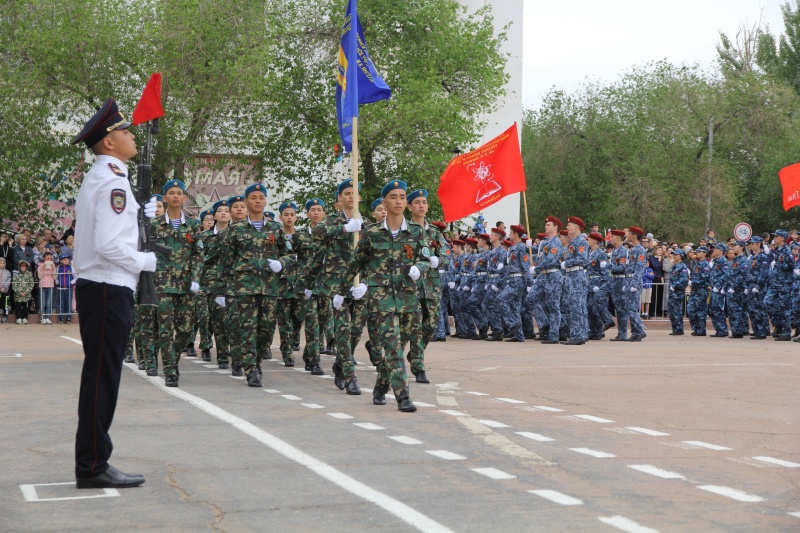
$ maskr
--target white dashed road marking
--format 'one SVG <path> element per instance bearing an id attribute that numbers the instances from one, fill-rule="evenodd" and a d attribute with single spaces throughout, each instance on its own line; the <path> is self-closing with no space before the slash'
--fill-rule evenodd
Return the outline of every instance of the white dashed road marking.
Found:
<path id="1" fill-rule="evenodd" d="M 554 439 L 535 433 L 529 432 L 516 432 L 517 434 L 530 439 L 541 442 L 546 442 L 553 441 Z"/>
<path id="2" fill-rule="evenodd" d="M 613 423 L 614 421 L 598 417 L 591 415 L 575 415 L 575 417 L 599 423 Z"/>
<path id="3" fill-rule="evenodd" d="M 664 470 L 651 465 L 628 465 L 630 468 L 665 479 L 686 479 L 683 475 L 673 472 Z"/>
<path id="4" fill-rule="evenodd" d="M 473 468 L 472 470 L 483 475 L 496 480 L 514 479 L 517 476 L 509 474 L 498 469 L 492 468 Z"/>
<path id="5" fill-rule="evenodd" d="M 529 490 L 529 492 L 548 500 L 561 505 L 582 505 L 583 501 L 553 490 L 548 490 L 544 489 L 542 490 Z"/>
<path id="6" fill-rule="evenodd" d="M 469 391 L 465 393 L 468 394 L 478 396 L 487 396 L 490 394 L 486 393 L 471 391 Z"/>
<path id="7" fill-rule="evenodd" d="M 635 427 L 625 427 L 627 429 L 640 433 L 652 436 L 667 436 L 670 434 L 662 432 L 645 428 Z"/>
<path id="8" fill-rule="evenodd" d="M 753 459 L 764 462 L 774 464 L 780 466 L 791 468 L 799 468 L 800 464 L 792 462 L 774 458 L 765 456 L 754 456 Z"/>
<path id="9" fill-rule="evenodd" d="M 273 394 L 280 393 L 280 391 L 275 389 L 264 389 L 264 392 Z"/>
<path id="10" fill-rule="evenodd" d="M 765 498 L 755 495 L 748 494 L 744 492 L 734 489 L 728 487 L 711 485 L 698 486 L 699 489 L 721 495 L 738 501 L 747 502 L 760 502 L 765 501 Z"/>
<path id="11" fill-rule="evenodd" d="M 454 416 L 466 416 L 466 414 L 460 411 L 454 410 L 440 410 L 440 412 Z"/>
<path id="12" fill-rule="evenodd" d="M 301 400 L 303 399 L 299 397 L 294 395 L 282 395 L 282 397 L 286 399 L 292 401 L 296 401 Z"/>
<path id="13" fill-rule="evenodd" d="M 445 460 L 463 460 L 467 457 L 445 450 L 427 450 L 426 453 L 427 453 Z"/>
<path id="14" fill-rule="evenodd" d="M 385 429 L 384 427 L 377 425 L 373 423 L 355 423 L 353 424 L 364 429 L 371 430 L 381 430 Z"/>
<path id="15" fill-rule="evenodd" d="M 508 403 L 515 404 L 522 404 L 526 403 L 526 402 L 509 398 L 496 398 L 496 400 Z"/>
<path id="16" fill-rule="evenodd" d="M 800 512 L 789 512 L 788 514 L 792 516 L 794 516 L 800 518 Z"/>
<path id="17" fill-rule="evenodd" d="M 345 414 L 346 413 L 328 413 L 328 415 L 338 419 L 351 419 L 354 417 L 353 416 Z"/>
<path id="18" fill-rule="evenodd" d="M 218 365 L 214 364 L 204 364 L 206 365 L 202 365 L 206 368 L 218 368 Z"/>
<path id="19" fill-rule="evenodd" d="M 713 450 L 720 451 L 732 450 L 732 448 L 721 446 L 700 441 L 682 441 L 683 443 L 688 444 L 694 446 L 705 448 Z"/>
<path id="20" fill-rule="evenodd" d="M 487 426 L 494 428 L 503 428 L 512 427 L 508 425 L 501 422 L 499 422 L 491 420 L 478 420 L 482 423 Z"/>
<path id="21" fill-rule="evenodd" d="M 420 444 L 423 442 L 416 439 L 406 436 L 389 436 L 388 438 L 400 443 L 414 445 Z"/>
<path id="22" fill-rule="evenodd" d="M 318 404 L 312 403 L 303 403 L 302 405 L 308 408 L 313 409 L 321 409 L 325 407 L 323 406 Z"/>
<path id="23" fill-rule="evenodd" d="M 563 410 L 561 409 L 545 406 L 535 406 L 533 407 L 539 410 L 554 412 L 563 412 Z"/>
<path id="24" fill-rule="evenodd" d="M 612 458 L 616 455 L 605 452 L 594 450 L 587 448 L 570 448 L 570 450 L 580 453 L 592 456 L 598 458 Z"/>
<path id="25" fill-rule="evenodd" d="M 625 517 L 616 515 L 609 517 L 600 517 L 598 518 L 601 522 L 626 532 L 629 533 L 658 533 L 658 530 L 649 527 L 643 526 Z"/>
<path id="26" fill-rule="evenodd" d="M 414 401 L 413 403 L 418 407 L 434 407 L 434 405 L 429 403 Z"/>

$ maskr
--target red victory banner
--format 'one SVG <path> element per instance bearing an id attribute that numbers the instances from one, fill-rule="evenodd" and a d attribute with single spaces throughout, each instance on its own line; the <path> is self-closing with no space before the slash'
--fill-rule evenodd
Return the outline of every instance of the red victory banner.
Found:
<path id="1" fill-rule="evenodd" d="M 488 207 L 508 195 L 525 190 L 526 187 L 516 122 L 512 127 L 476 150 L 460 155 L 451 161 L 440 178 L 440 184 L 437 193 L 443 208 L 445 221 L 449 222 L 457 220 Z"/>
<path id="2" fill-rule="evenodd" d="M 795 206 L 800 205 L 800 162 L 792 165 L 785 167 L 779 171 L 779 176 L 783 191 L 783 205 L 785 212 Z"/>
<path id="3" fill-rule="evenodd" d="M 162 76 L 160 72 L 155 72 L 148 81 L 141 97 L 132 114 L 132 122 L 134 126 L 147 122 L 153 119 L 163 117 L 165 114 L 161 102 Z"/>

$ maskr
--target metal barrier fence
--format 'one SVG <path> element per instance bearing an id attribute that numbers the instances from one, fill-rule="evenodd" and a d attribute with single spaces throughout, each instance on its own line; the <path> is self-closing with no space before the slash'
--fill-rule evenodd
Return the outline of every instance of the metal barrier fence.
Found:
<path id="1" fill-rule="evenodd" d="M 5 320 L 13 313 L 17 323 L 26 323 L 30 314 L 40 314 L 40 323 L 47 324 L 52 322 L 52 318 L 57 317 L 58 322 L 70 323 L 73 315 L 76 311 L 74 289 L 75 275 L 73 269 L 68 272 L 40 273 L 38 281 L 34 281 L 31 287 L 25 287 L 25 292 L 14 290 L 0 295 L 0 314 Z M 14 278 L 20 273 L 16 270 L 12 275 L 12 287 L 14 287 Z"/>

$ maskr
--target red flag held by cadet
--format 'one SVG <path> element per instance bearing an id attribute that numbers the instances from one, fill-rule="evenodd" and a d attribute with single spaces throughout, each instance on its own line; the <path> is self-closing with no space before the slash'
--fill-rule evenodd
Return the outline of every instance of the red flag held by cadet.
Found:
<path id="1" fill-rule="evenodd" d="M 161 102 L 162 76 L 160 72 L 155 72 L 149 79 L 140 99 L 133 112 L 132 118 L 132 122 L 135 126 L 149 121 L 153 119 L 162 117 L 165 115 Z"/>
<path id="2" fill-rule="evenodd" d="M 516 122 L 512 127 L 476 150 L 460 155 L 452 160 L 442 175 L 437 193 L 442 205 L 446 222 L 454 221 L 486 208 L 508 195 L 525 190 L 526 186 Z"/>
<path id="3" fill-rule="evenodd" d="M 785 167 L 779 171 L 779 176 L 783 191 L 783 205 L 785 212 L 795 206 L 800 205 L 800 162 L 792 165 Z"/>

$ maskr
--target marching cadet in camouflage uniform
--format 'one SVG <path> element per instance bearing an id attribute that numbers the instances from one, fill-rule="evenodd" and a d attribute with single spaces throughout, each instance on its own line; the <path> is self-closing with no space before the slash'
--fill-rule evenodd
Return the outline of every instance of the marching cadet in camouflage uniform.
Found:
<path id="1" fill-rule="evenodd" d="M 316 282 L 316 289 L 321 298 L 330 299 L 336 296 L 335 290 L 341 283 L 353 256 L 354 234 L 362 229 L 363 219 L 359 217 L 357 205 L 358 192 L 353 189 L 353 181 L 349 179 L 339 184 L 337 188 L 338 199 L 342 204 L 343 212 L 330 215 L 313 229 L 312 236 L 318 250 L 314 264 L 310 270 L 311 279 Z M 347 394 L 356 395 L 360 394 L 355 371 L 355 367 L 350 349 L 350 318 L 349 301 L 346 305 L 334 306 L 333 315 L 337 355 L 333 368 L 335 385 L 341 390 L 346 390 Z"/>
<path id="2" fill-rule="evenodd" d="M 329 305 L 327 298 L 322 299 L 317 295 L 315 287 L 310 280 L 310 270 L 315 260 L 315 256 L 318 252 L 317 247 L 312 238 L 313 229 L 324 217 L 325 202 L 319 198 L 312 198 L 305 203 L 306 214 L 309 222 L 308 228 L 298 232 L 303 234 L 303 237 L 297 237 L 301 244 L 297 259 L 298 281 L 298 296 L 302 291 L 306 343 L 302 356 L 305 366 L 305 370 L 314 375 L 325 375 L 320 365 L 320 337 L 323 332 L 320 331 L 318 306 L 320 302 Z"/>
<path id="3" fill-rule="evenodd" d="M 157 343 L 158 333 L 157 306 L 142 306 L 136 305 L 134 319 L 136 351 L 138 362 L 138 370 L 147 370 L 147 361 L 157 357 Z M 165 212 L 163 200 L 163 196 L 155 193 L 152 197 L 156 198 L 156 217 L 162 216 Z M 157 373 L 151 375 L 157 375 Z"/>
<path id="4" fill-rule="evenodd" d="M 231 370 L 231 374 L 238 377 L 244 376 L 242 354 L 233 351 L 233 341 L 240 331 L 238 308 L 236 304 L 236 287 L 229 283 L 225 272 L 220 271 L 220 282 L 223 292 L 221 301 L 225 310 L 226 327 L 229 334 L 229 350 Z M 238 224 L 246 224 L 248 212 L 245 195 L 232 195 L 228 200 L 231 218 L 228 228 Z M 258 334 L 264 336 L 265 327 L 259 325 Z M 225 245 L 220 241 L 220 250 L 218 254 L 218 262 Z M 271 359 L 271 351 L 264 355 L 264 359 Z M 258 353 L 264 353 L 260 348 Z"/>
<path id="5" fill-rule="evenodd" d="M 777 229 L 774 234 L 775 249 L 773 250 L 772 273 L 764 300 L 764 306 L 774 326 L 779 333 L 775 337 L 775 341 L 791 341 L 791 290 L 793 278 L 793 272 L 796 268 L 792 252 L 785 242 L 789 235 L 785 230 Z"/>
<path id="6" fill-rule="evenodd" d="M 220 369 L 227 369 L 230 357 L 229 325 L 226 319 L 225 285 L 222 273 L 219 268 L 219 260 L 222 249 L 222 239 L 229 226 L 231 220 L 229 202 L 226 198 L 214 203 L 211 212 L 216 224 L 211 228 L 201 234 L 205 250 L 203 278 L 201 284 L 205 292 L 210 318 L 209 328 L 213 333 L 216 343 L 217 363 Z"/>
<path id="7" fill-rule="evenodd" d="M 448 314 L 448 309 L 450 298 L 450 291 L 449 287 L 450 275 L 450 265 L 446 268 L 440 265 L 438 269 L 439 273 L 441 297 L 440 300 L 439 315 L 433 337 L 430 342 L 446 342 L 446 338 L 450 333 Z M 448 263 L 451 263 L 452 249 L 450 243 L 443 237 L 444 247 L 443 253 L 448 257 Z M 446 227 L 445 222 L 435 221 L 430 224 L 434 226 L 444 235 Z"/>
<path id="8" fill-rule="evenodd" d="M 730 266 L 725 256 L 727 252 L 727 246 L 719 240 L 713 244 L 713 248 L 711 252 L 711 257 L 709 282 L 712 288 L 709 310 L 709 312 L 715 332 L 711 337 L 728 337 L 728 330 L 725 314 L 725 298 L 729 286 L 730 270 Z"/>
<path id="9" fill-rule="evenodd" d="M 192 328 L 192 334 L 190 342 L 186 349 L 187 356 L 196 358 L 197 354 L 194 345 L 195 336 L 198 329 L 201 338 L 200 345 L 202 356 L 202 361 L 211 362 L 210 350 L 213 346 L 211 335 L 209 309 L 205 289 L 206 285 L 201 282 L 201 291 L 196 295 L 195 304 L 194 320 Z M 215 222 L 213 213 L 209 209 L 200 213 L 201 234 L 214 227 Z M 206 244 L 204 240 L 204 249 Z"/>
<path id="10" fill-rule="evenodd" d="M 462 266 L 464 265 L 465 247 L 464 241 L 455 238 L 451 243 L 452 249 L 452 256 L 448 287 L 450 294 L 450 304 L 454 319 L 455 329 L 454 338 L 459 338 L 464 334 L 463 325 L 463 321 L 461 318 L 461 300 L 460 283 Z"/>
<path id="11" fill-rule="evenodd" d="M 505 279 L 504 285 L 497 298 L 497 306 L 499 313 L 509 327 L 507 342 L 524 342 L 521 318 L 521 307 L 523 298 L 527 293 L 526 289 L 530 282 L 530 260 L 525 245 L 522 241 L 522 236 L 526 233 L 525 228 L 519 225 L 511 225 L 510 230 L 510 239 L 513 244 L 508 251 L 507 268 L 502 269 Z M 490 290 L 495 289 L 490 283 Z"/>
<path id="12" fill-rule="evenodd" d="M 236 313 L 238 317 L 236 334 L 231 336 L 231 351 L 234 364 L 241 360 L 247 379 L 247 386 L 262 387 L 262 372 L 260 364 L 263 356 L 257 345 L 259 325 L 268 323 L 274 319 L 276 311 L 276 302 L 279 295 L 279 282 L 278 273 L 294 264 L 281 224 L 267 220 L 263 214 L 266 201 L 266 187 L 259 183 L 247 187 L 245 194 L 248 215 L 247 220 L 230 226 L 222 239 L 222 249 L 219 261 L 219 267 L 229 287 L 228 291 L 235 294 Z"/>
<path id="13" fill-rule="evenodd" d="M 403 214 L 407 205 L 405 183 L 399 180 L 388 183 L 382 190 L 383 202 L 387 209 L 387 217 L 383 224 L 371 226 L 365 232 L 334 299 L 334 308 L 342 308 L 344 296 L 358 272 L 369 272 L 365 282 L 349 289 L 354 299 L 359 299 L 369 292 L 369 312 L 378 315 L 384 352 L 384 356 L 378 367 L 378 376 L 373 393 L 373 403 L 380 406 L 386 403 L 385 394 L 392 387 L 400 412 L 415 412 L 416 408 L 409 396 L 409 382 L 403 358 L 403 346 L 411 339 L 414 322 L 419 322 L 421 318 L 416 282 L 424 271 L 430 269 L 431 264 L 428 260 L 435 252 L 424 246 L 421 226 L 408 223 Z"/>
<path id="14" fill-rule="evenodd" d="M 170 248 L 173 252 L 168 256 L 157 253 L 157 269 L 155 273 L 155 283 L 159 298 L 158 315 L 158 348 L 161 352 L 166 387 L 178 387 L 180 354 L 191 339 L 194 304 L 194 299 L 199 291 L 203 268 L 203 245 L 198 224 L 195 220 L 186 218 L 181 209 L 186 199 L 184 182 L 172 179 L 164 185 L 162 192 L 167 207 L 166 214 L 151 221 L 152 235 L 156 242 Z M 154 357 L 147 361 L 147 375 L 157 375 L 157 361 Z"/>
<path id="15" fill-rule="evenodd" d="M 730 281 L 726 296 L 731 332 L 731 338 L 742 338 L 749 332 L 745 305 L 745 292 L 748 273 L 749 262 L 747 256 L 743 253 L 745 245 L 744 241 L 737 240 L 730 246 L 736 255 L 731 263 Z"/>
<path id="16" fill-rule="evenodd" d="M 582 345 L 588 340 L 589 334 L 588 312 L 587 308 L 588 288 L 588 279 L 586 269 L 590 264 L 588 249 L 588 244 L 581 234 L 585 226 L 583 220 L 577 217 L 569 216 L 567 226 L 570 239 L 562 265 L 565 272 L 564 292 L 569 310 L 569 339 L 561 343 L 567 345 Z"/>
<path id="17" fill-rule="evenodd" d="M 471 318 L 478 330 L 478 334 L 471 337 L 472 340 L 487 340 L 489 327 L 488 318 L 482 305 L 489 286 L 488 281 L 488 266 L 489 258 L 492 252 L 489 244 L 490 236 L 486 234 L 478 234 L 478 240 L 477 264 L 473 275 L 475 280 L 467 297 L 467 309 Z"/>
<path id="18" fill-rule="evenodd" d="M 462 328 L 463 332 L 460 338 L 469 339 L 475 338 L 476 328 L 469 306 L 469 297 L 475 282 L 476 277 L 475 273 L 478 261 L 477 247 L 478 241 L 474 238 L 468 238 L 464 240 L 465 244 L 465 252 L 462 257 L 462 261 L 460 281 L 460 318 L 462 322 Z"/>
<path id="19" fill-rule="evenodd" d="M 549 324 L 542 305 L 542 290 L 541 286 L 538 282 L 538 274 L 535 268 L 542 256 L 543 242 L 546 237 L 546 233 L 537 233 L 537 239 L 536 243 L 530 239 L 526 240 L 526 244 L 533 254 L 533 258 L 529 272 L 531 272 L 531 277 L 530 286 L 526 288 L 526 293 L 524 306 L 528 309 L 523 310 L 523 320 L 526 320 L 528 313 L 535 319 L 539 329 L 538 336 L 531 322 L 530 329 L 531 335 L 524 337 L 534 339 L 547 337 L 549 333 Z"/>
<path id="20" fill-rule="evenodd" d="M 430 269 L 423 273 L 417 281 L 418 297 L 421 309 L 422 321 L 414 323 L 415 328 L 407 357 L 412 371 L 416 378 L 416 383 L 429 383 L 425 370 L 424 352 L 433 337 L 440 314 L 441 294 L 439 269 L 446 269 L 449 265 L 449 257 L 445 241 L 438 228 L 428 223 L 425 219 L 428 209 L 428 191 L 421 189 L 412 192 L 407 197 L 408 207 L 411 213 L 411 224 L 421 227 L 421 234 L 423 242 L 423 250 L 427 250 L 429 254 Z M 480 299 L 475 306 L 480 308 Z"/>
<path id="21" fill-rule="evenodd" d="M 545 226 L 546 239 L 542 242 L 542 255 L 536 266 L 530 266 L 531 275 L 538 273 L 537 283 L 541 289 L 543 310 L 546 315 L 549 326 L 548 335 L 541 340 L 541 344 L 559 344 L 559 327 L 561 323 L 561 309 L 560 305 L 562 286 L 562 277 L 560 265 L 562 250 L 559 234 L 562 223 L 557 217 L 547 216 Z"/>
<path id="22" fill-rule="evenodd" d="M 632 226 L 627 229 L 627 240 L 632 246 L 629 253 L 631 273 L 631 278 L 629 278 L 628 291 L 626 294 L 628 307 L 628 311 L 631 328 L 631 336 L 627 341 L 636 342 L 641 341 L 646 335 L 639 313 L 641 296 L 643 285 L 643 280 L 642 276 L 647 265 L 647 252 L 640 243 L 641 237 L 645 235 L 645 231 L 636 226 Z"/>
<path id="23" fill-rule="evenodd" d="M 600 340 L 605 337 L 604 332 L 614 326 L 613 319 L 608 309 L 608 295 L 610 280 L 607 257 L 603 248 L 603 235 L 592 231 L 589 235 L 588 244 L 590 248 L 588 274 L 588 284 L 589 290 L 588 294 L 587 308 L 589 323 L 589 340 Z"/>
<path id="24" fill-rule="evenodd" d="M 616 314 L 618 334 L 610 341 L 627 341 L 627 336 L 629 315 L 630 311 L 625 299 L 629 290 L 629 280 L 631 273 L 628 249 L 621 244 L 626 234 L 625 230 L 610 230 L 613 249 L 611 256 L 611 297 Z"/>
<path id="25" fill-rule="evenodd" d="M 763 300 L 769 282 L 770 270 L 768 257 L 762 250 L 763 239 L 759 236 L 753 236 L 747 243 L 748 248 L 752 255 L 750 261 L 746 283 L 745 294 L 747 311 L 754 332 L 749 339 L 760 340 L 766 339 L 769 334 L 769 320 L 763 304 Z"/>
<path id="26" fill-rule="evenodd" d="M 691 336 L 706 336 L 706 320 L 708 313 L 708 307 L 707 302 L 709 294 L 710 268 L 705 258 L 708 251 L 706 247 L 700 246 L 695 251 L 696 255 L 689 283 L 691 290 L 688 300 L 687 306 L 687 310 L 691 327 L 693 331 Z"/>
<path id="27" fill-rule="evenodd" d="M 674 264 L 671 271 L 669 280 L 668 313 L 672 328 L 672 332 L 669 334 L 675 336 L 684 335 L 684 326 L 683 322 L 684 306 L 686 299 L 686 289 L 689 283 L 689 270 L 683 262 L 685 254 L 679 247 L 678 249 L 670 251 Z"/>
<path id="28" fill-rule="evenodd" d="M 280 350 L 285 366 L 294 367 L 293 347 L 301 329 L 303 320 L 303 302 L 298 298 L 304 298 L 304 291 L 298 279 L 297 259 L 295 264 L 281 271 L 279 297 L 277 305 L 277 320 L 280 337 Z M 296 231 L 297 207 L 295 203 L 290 201 L 285 201 L 279 207 L 279 217 L 287 243 L 287 249 L 297 258 L 299 248 L 303 247 L 302 239 L 306 238 L 304 255 L 310 255 L 311 249 L 308 234 Z"/>

